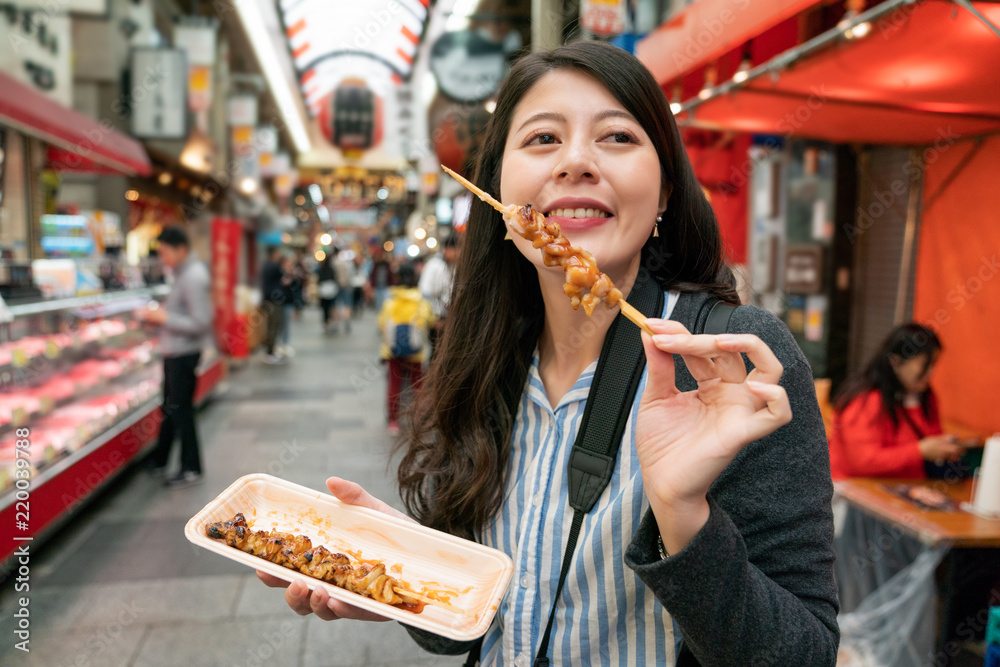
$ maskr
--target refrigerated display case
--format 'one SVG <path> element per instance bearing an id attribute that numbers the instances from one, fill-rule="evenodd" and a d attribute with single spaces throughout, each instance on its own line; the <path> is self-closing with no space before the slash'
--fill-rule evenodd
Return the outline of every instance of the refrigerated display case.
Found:
<path id="1" fill-rule="evenodd" d="M 4 540 L 0 562 L 5 570 L 15 549 L 26 540 L 42 539 L 108 482 L 151 447 L 159 429 L 162 369 L 156 346 L 157 329 L 134 318 L 134 311 L 166 296 L 169 286 L 157 287 L 9 306 L 14 321 L 0 324 L 0 523 L 11 538 Z M 224 360 L 211 349 L 202 354 L 195 401 L 202 403 L 225 374 Z"/>

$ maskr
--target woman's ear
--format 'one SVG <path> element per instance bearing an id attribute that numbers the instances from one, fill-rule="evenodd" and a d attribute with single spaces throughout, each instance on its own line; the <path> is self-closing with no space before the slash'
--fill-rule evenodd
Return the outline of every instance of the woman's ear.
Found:
<path id="1" fill-rule="evenodd" d="M 662 215 L 666 211 L 669 198 L 672 193 L 672 185 L 668 184 L 661 189 L 661 191 L 658 204 L 657 215 Z"/>

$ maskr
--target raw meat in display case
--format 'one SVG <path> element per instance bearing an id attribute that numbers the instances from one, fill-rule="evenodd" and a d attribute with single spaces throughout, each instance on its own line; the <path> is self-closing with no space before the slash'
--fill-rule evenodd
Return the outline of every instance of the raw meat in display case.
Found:
<path id="1" fill-rule="evenodd" d="M 165 286 L 53 301 L 10 305 L 15 321 L 0 325 L 0 519 L 13 526 L 15 509 L 13 485 L 19 450 L 15 447 L 17 428 L 29 429 L 30 449 L 26 451 L 31 485 L 31 536 L 41 541 L 120 471 L 151 447 L 162 418 L 159 409 L 162 369 L 156 350 L 156 330 L 142 325 L 132 316 L 135 309 L 167 294 Z M 199 364 L 196 402 L 202 401 L 227 372 L 223 360 L 208 349 Z M 16 543 L 10 538 L 0 541 L 0 569 L 8 568 Z M 81 492 L 80 476 L 89 480 Z M 68 493 L 74 502 L 65 502 Z"/>

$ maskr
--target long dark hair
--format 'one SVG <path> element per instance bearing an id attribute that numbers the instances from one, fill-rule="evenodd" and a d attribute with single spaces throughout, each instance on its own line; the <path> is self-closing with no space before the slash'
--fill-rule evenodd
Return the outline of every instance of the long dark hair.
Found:
<path id="1" fill-rule="evenodd" d="M 504 237 L 506 229 L 499 214 L 476 199 L 473 203 L 455 279 L 447 324 L 424 385 L 412 405 L 409 430 L 396 447 L 404 452 L 398 471 L 400 494 L 409 513 L 423 524 L 471 539 L 499 512 L 508 478 L 513 425 L 535 346 L 542 328 L 544 308 L 536 268 Z M 648 271 L 664 289 L 711 292 L 727 301 L 738 304 L 733 273 L 725 263 L 719 227 L 711 207 L 696 180 L 665 97 L 651 74 L 636 58 L 617 48 L 599 42 L 579 42 L 547 52 L 535 52 L 518 60 L 498 92 L 497 106 L 486 128 L 473 181 L 486 192 L 499 192 L 504 147 L 516 106 L 528 90 L 545 74 L 562 68 L 586 73 L 603 85 L 641 124 L 659 155 L 663 187 L 673 189 L 659 227 L 659 238 L 651 237 L 642 250 L 640 271 Z"/>
<path id="2" fill-rule="evenodd" d="M 835 409 L 841 412 L 852 401 L 863 393 L 874 390 L 880 393 L 884 413 L 889 416 L 895 427 L 899 428 L 899 408 L 902 404 L 905 391 L 892 365 L 893 356 L 906 361 L 924 354 L 925 360 L 924 373 L 942 347 L 940 341 L 931 329 L 916 323 L 907 323 L 894 328 L 887 336 L 862 372 L 847 380 L 835 394 Z M 923 391 L 920 397 L 921 406 L 925 416 L 930 417 L 930 389 Z"/>

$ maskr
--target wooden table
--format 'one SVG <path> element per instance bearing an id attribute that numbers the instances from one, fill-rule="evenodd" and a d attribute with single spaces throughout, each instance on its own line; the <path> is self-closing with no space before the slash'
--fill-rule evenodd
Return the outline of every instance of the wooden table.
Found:
<path id="1" fill-rule="evenodd" d="M 925 486 L 942 492 L 958 503 L 971 501 L 972 481 L 948 482 L 940 480 L 893 480 L 858 478 L 835 482 L 835 492 L 853 506 L 868 514 L 899 527 L 928 545 L 934 546 L 947 543 L 954 547 L 970 547 L 991 548 L 1000 547 L 1000 520 L 983 518 L 961 510 L 951 512 L 922 509 L 913 503 L 895 495 L 884 487 L 905 484 Z"/>
<path id="2" fill-rule="evenodd" d="M 948 551 L 936 574 L 939 599 L 935 665 L 951 665 L 955 653 L 946 649 L 960 639 L 968 639 L 956 630 L 956 623 L 968 622 L 968 609 L 956 602 L 956 597 L 965 595 L 971 585 L 975 591 L 982 590 L 982 601 L 976 603 L 977 608 L 984 603 L 990 586 L 997 580 L 988 576 L 970 584 L 965 575 L 963 562 L 970 556 L 998 564 L 995 571 L 1000 573 L 1000 520 L 983 518 L 960 509 L 953 511 L 939 511 L 924 509 L 890 491 L 886 487 L 906 484 L 924 486 L 940 491 L 957 503 L 971 501 L 972 481 L 948 482 L 941 480 L 898 480 L 857 478 L 835 482 L 835 493 L 847 501 L 855 509 L 914 537 L 929 547 L 944 546 Z"/>

